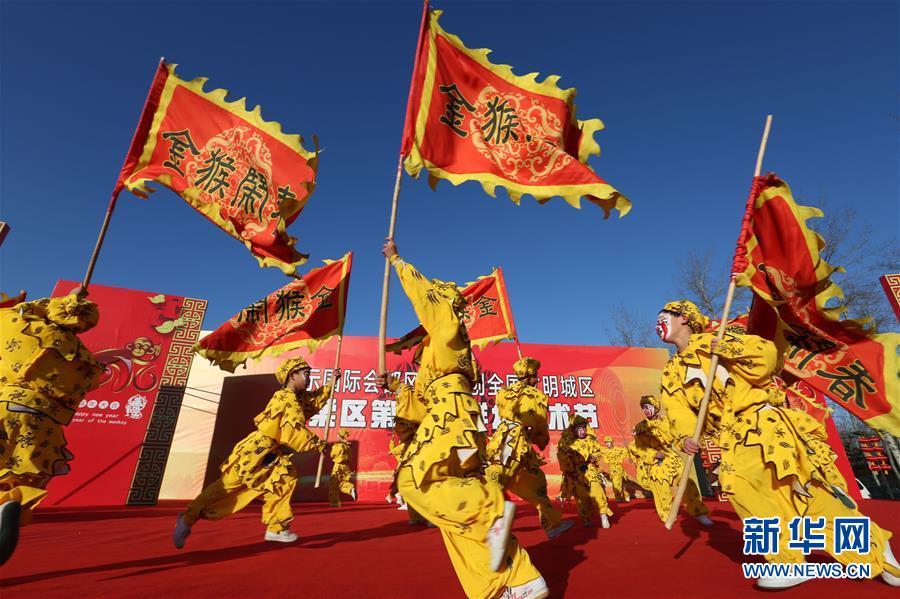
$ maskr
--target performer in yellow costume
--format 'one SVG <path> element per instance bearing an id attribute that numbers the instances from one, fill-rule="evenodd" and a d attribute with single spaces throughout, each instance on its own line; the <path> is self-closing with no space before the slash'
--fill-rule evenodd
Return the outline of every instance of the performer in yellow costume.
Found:
<path id="1" fill-rule="evenodd" d="M 275 376 L 282 388 L 275 392 L 265 409 L 254 420 L 256 428 L 235 446 L 230 456 L 221 466 L 222 476 L 203 490 L 177 518 L 173 539 L 176 548 L 182 548 L 191 529 L 198 519 L 217 520 L 239 511 L 260 495 L 263 499 L 262 521 L 266 526 L 265 540 L 289 543 L 297 540 L 297 535 L 289 530 L 293 517 L 290 501 L 298 480 L 298 472 L 292 461 L 296 454 L 309 451 L 324 451 L 327 445 L 306 427 L 307 420 L 320 411 L 327 401 L 330 393 L 330 385 L 324 386 L 314 392 L 307 391 L 311 369 L 304 359 L 297 357 L 286 360 L 278 367 Z M 335 370 L 334 381 L 340 377 L 340 370 Z"/>
<path id="2" fill-rule="evenodd" d="M 489 440 L 487 450 L 489 464 L 487 477 L 534 506 L 538 510 L 541 524 L 549 538 L 554 538 L 572 526 L 571 520 L 563 522 L 561 512 L 552 505 L 547 493 L 547 479 L 540 467 L 545 463 L 532 444 L 537 445 L 542 451 L 549 444 L 548 397 L 536 388 L 540 361 L 529 357 L 523 357 L 513 364 L 513 369 L 518 381 L 509 387 L 501 388 L 496 395 L 496 403 L 501 422 Z"/>
<path id="3" fill-rule="evenodd" d="M 674 489 L 677 485 L 683 468 L 683 459 L 673 445 L 675 440 L 670 431 L 669 421 L 661 415 L 659 403 L 654 396 L 643 396 L 639 402 L 646 417 L 634 427 L 634 452 L 643 475 L 642 485 L 652 493 L 657 513 L 662 521 L 666 523 L 674 496 Z M 707 507 L 703 504 L 699 490 L 695 481 L 691 479 L 688 483 L 682 504 L 687 512 L 705 526 L 709 526 L 714 523 L 709 519 Z"/>
<path id="4" fill-rule="evenodd" d="M 561 437 L 557 450 L 557 454 L 561 470 L 570 479 L 580 517 L 584 526 L 591 526 L 594 512 L 599 513 L 602 528 L 610 528 L 608 517 L 613 514 L 609 507 L 603 483 L 604 479 L 598 465 L 599 461 L 600 445 L 593 430 L 584 417 L 577 415 L 571 420 L 567 430 Z"/>
<path id="5" fill-rule="evenodd" d="M 67 450 L 63 427 L 69 423 L 85 394 L 97 386 L 103 368 L 80 341 L 77 335 L 94 327 L 100 318 L 97 306 L 86 299 L 87 291 L 79 285 L 67 296 L 20 303 L 11 308 L 0 310 L 0 566 L 7 561 L 15 549 L 20 526 L 30 522 L 32 509 L 47 495 L 46 486 L 53 477 L 66 474 L 70 469 L 68 462 L 74 456 Z"/>
<path id="6" fill-rule="evenodd" d="M 349 469 L 350 452 L 349 429 L 341 428 L 339 434 L 339 440 L 332 445 L 330 454 L 333 461 L 333 466 L 329 482 L 329 502 L 332 507 L 341 507 L 340 493 L 348 494 L 356 501 L 356 489 L 353 479 L 356 474 Z"/>
<path id="7" fill-rule="evenodd" d="M 715 439 L 722 452 L 719 480 L 720 487 L 741 519 L 780 517 L 781 529 L 778 554 L 766 556 L 769 561 L 783 563 L 803 563 L 803 552 L 789 547 L 790 535 L 788 525 L 794 517 L 825 518 L 825 550 L 832 553 L 834 545 L 834 517 L 862 517 L 856 505 L 841 488 L 828 482 L 836 474 L 823 470 L 822 464 L 831 460 L 831 452 L 822 445 L 824 432 L 816 420 L 804 412 L 786 407 L 784 393 L 773 380 L 780 359 L 774 343 L 753 335 L 731 335 L 718 343 L 714 334 L 704 333 L 709 320 L 691 302 L 683 300 L 666 304 L 658 316 L 657 331 L 661 339 L 676 346 L 677 351 L 664 368 L 661 384 L 662 401 L 667 411 L 676 445 L 691 455 L 699 451 L 699 444 L 691 439 L 697 418 L 696 412 L 703 397 L 712 356 L 719 355 L 720 365 L 713 377 L 709 411 L 704 427 L 705 434 Z M 900 565 L 894 557 L 889 544 L 891 534 L 870 521 L 870 548 L 867 554 L 845 551 L 833 556 L 838 562 L 870 564 L 872 577 L 879 575 L 892 586 L 900 586 Z M 804 582 L 807 578 L 760 578 L 756 584 L 763 588 L 785 588 Z"/>
<path id="8" fill-rule="evenodd" d="M 604 437 L 604 442 L 600 449 L 600 456 L 608 466 L 615 500 L 628 502 L 631 498 L 624 486 L 625 478 L 624 463 L 628 456 L 628 450 L 623 447 L 616 447 L 612 437 L 608 435 Z"/>
<path id="9" fill-rule="evenodd" d="M 404 454 L 415 434 L 417 424 L 395 416 L 394 421 L 394 434 L 389 442 L 389 452 L 395 459 L 396 463 L 389 492 L 386 498 L 388 503 L 397 502 L 399 510 L 408 510 L 408 506 L 404 501 L 397 488 L 397 477 Z M 402 383 L 396 378 L 378 375 L 375 383 L 386 393 L 394 394 L 397 407 L 405 413 L 409 410 L 404 406 L 409 406 L 414 400 L 414 388 L 410 385 Z M 420 518 L 417 514 L 415 518 L 410 514 L 410 523 L 419 523 Z"/>
<path id="10" fill-rule="evenodd" d="M 440 529 L 448 552 L 464 591 L 468 597 L 492 599 L 504 593 L 509 597 L 546 597 L 549 591 L 542 577 L 510 532 L 515 510 L 513 502 L 505 502 L 500 485 L 486 480 L 481 473 L 485 462 L 486 431 L 478 402 L 471 396 L 476 369 L 464 323 L 465 301 L 454 284 L 428 279 L 399 257 L 393 240 L 388 239 L 383 246 L 383 254 L 389 258 L 427 334 L 421 345 L 421 358 L 415 384 L 415 401 L 408 406 L 397 406 L 397 416 L 419 425 L 406 451 L 398 475 L 398 489 L 408 504 Z"/>

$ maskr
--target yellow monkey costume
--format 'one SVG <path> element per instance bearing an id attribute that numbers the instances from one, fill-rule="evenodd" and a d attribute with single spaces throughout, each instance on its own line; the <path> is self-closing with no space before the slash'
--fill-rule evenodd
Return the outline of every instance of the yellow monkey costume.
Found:
<path id="1" fill-rule="evenodd" d="M 31 511 L 47 495 L 46 486 L 54 476 L 66 474 L 70 469 L 68 462 L 74 456 L 67 450 L 63 427 L 69 423 L 85 394 L 97 386 L 103 367 L 80 341 L 77 335 L 94 327 L 99 319 L 99 310 L 93 302 L 70 295 L 17 304 L 13 307 L 0 310 L 0 505 L 17 501 L 21 507 L 20 524 L 27 524 L 31 518 Z"/>
<path id="2" fill-rule="evenodd" d="M 330 394 L 330 384 L 312 392 L 304 391 L 298 394 L 284 387 L 293 371 L 310 368 L 303 358 L 291 358 L 282 363 L 276 372 L 276 378 L 283 388 L 276 391 L 263 412 L 254 419 L 256 429 L 239 442 L 221 467 L 222 476 L 208 486 L 187 507 L 181 519 L 190 527 L 199 519 L 218 520 L 239 511 L 257 497 L 263 497 L 262 520 L 268 532 L 279 533 L 288 530 L 293 519 L 290 501 L 298 480 L 298 473 L 292 462 L 293 453 L 324 450 L 325 443 L 308 429 L 306 424 L 326 403 Z"/>
<path id="3" fill-rule="evenodd" d="M 663 523 L 668 519 L 670 507 L 674 498 L 674 489 L 678 484 L 684 465 L 681 454 L 672 446 L 675 440 L 670 430 L 669 422 L 664 416 L 660 416 L 659 402 L 652 396 L 643 396 L 641 400 L 641 406 L 648 404 L 656 408 L 656 416 L 651 419 L 645 418 L 636 425 L 634 431 L 634 453 L 644 479 L 640 484 L 652 493 L 656 510 Z M 690 516 L 708 515 L 708 510 L 703 503 L 696 482 L 692 479 L 688 482 L 682 504 Z M 660 451 L 665 455 L 661 458 L 656 458 Z"/>
<path id="4" fill-rule="evenodd" d="M 623 447 L 618 447 L 613 445 L 613 438 L 610 436 L 604 436 L 604 443 L 600 449 L 600 455 L 603 460 L 608 466 L 614 496 L 617 501 L 630 501 L 630 497 L 624 486 L 625 477 L 624 464 L 625 460 L 628 459 L 628 450 Z M 608 448 L 607 443 L 613 446 Z"/>
<path id="5" fill-rule="evenodd" d="M 592 428 L 584 417 L 577 415 L 571 420 L 568 428 L 561 437 L 557 455 L 564 478 L 569 477 L 571 489 L 575 496 L 579 516 L 585 524 L 589 524 L 595 512 L 600 515 L 611 516 L 612 512 L 609 507 L 603 484 L 603 476 L 597 464 L 599 457 L 600 445 Z M 584 425 L 587 434 L 584 439 L 578 439 L 574 429 Z"/>
<path id="6" fill-rule="evenodd" d="M 713 355 L 719 355 L 720 363 L 712 382 L 713 388 L 704 430 L 722 450 L 719 483 L 740 518 L 781 517 L 779 553 L 765 556 L 771 562 L 801 563 L 805 560 L 802 551 L 788 547 L 790 537 L 788 525 L 795 516 L 825 517 L 826 551 L 833 550 L 834 517 L 862 517 L 854 502 L 836 485 L 829 483 L 836 476 L 822 467 L 832 460 L 821 425 L 805 412 L 786 407 L 784 393 L 773 380 L 779 357 L 775 344 L 755 335 L 731 335 L 712 349 L 713 334 L 704 333 L 706 319 L 692 303 L 681 301 L 668 304 L 662 310 L 686 317 L 693 332 L 686 347 L 672 357 L 664 368 L 661 385 L 662 402 L 666 408 L 676 446 L 692 435 Z M 838 562 L 870 564 L 872 578 L 884 572 L 900 577 L 900 569 L 886 561 L 884 552 L 892 533 L 881 529 L 873 520 L 870 524 L 870 551 L 863 555 L 846 551 L 833 556 Z"/>
<path id="7" fill-rule="evenodd" d="M 330 453 L 333 462 L 333 466 L 329 482 L 329 489 L 328 493 L 330 505 L 334 507 L 340 507 L 340 493 L 347 494 L 356 499 L 356 490 L 353 480 L 354 474 L 349 467 L 350 451 L 349 430 L 343 427 L 339 433 L 339 440 L 332 445 Z"/>
<path id="8" fill-rule="evenodd" d="M 547 492 L 547 479 L 540 467 L 545 463 L 532 444 L 543 450 L 549 444 L 548 399 L 541 391 L 521 380 L 536 375 L 540 367 L 540 361 L 525 356 L 514 363 L 513 368 L 516 375 L 520 380 L 511 386 L 499 389 L 495 399 L 501 421 L 488 442 L 487 452 L 490 465 L 487 470 L 488 478 L 498 483 L 504 488 L 535 506 L 539 513 L 541 524 L 545 531 L 551 531 L 561 523 L 562 515 L 550 502 Z"/>
<path id="9" fill-rule="evenodd" d="M 463 321 L 465 302 L 454 284 L 428 279 L 395 254 L 391 259 L 404 290 L 427 334 L 421 345 L 420 366 L 415 383 L 414 401 L 397 406 L 397 416 L 419 425 L 405 452 L 397 477 L 399 491 L 409 505 L 441 530 L 445 545 L 464 591 L 468 597 L 489 599 L 498 596 L 505 588 L 526 584 L 541 577 L 527 555 L 511 534 L 506 549 L 505 561 L 498 572 L 492 571 L 490 549 L 486 542 L 490 528 L 504 513 L 504 496 L 499 485 L 486 481 L 481 474 L 485 458 L 485 429 L 478 402 L 472 397 L 472 383 L 477 373 Z"/>

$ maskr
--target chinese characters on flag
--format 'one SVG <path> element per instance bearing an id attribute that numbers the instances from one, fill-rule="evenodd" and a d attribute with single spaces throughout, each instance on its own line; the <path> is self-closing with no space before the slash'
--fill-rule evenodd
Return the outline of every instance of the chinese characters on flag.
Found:
<path id="1" fill-rule="evenodd" d="M 580 122 L 575 116 L 575 88 L 559 89 L 555 75 L 538 82 L 535 74 L 516 76 L 508 65 L 494 65 L 488 59 L 489 49 L 467 49 L 459 38 L 444 31 L 437 22 L 442 12 L 426 10 L 410 92 L 402 147 L 407 173 L 416 178 L 424 168 L 433 187 L 439 179 L 445 179 L 456 185 L 469 180 L 479 181 L 491 197 L 497 186 L 505 187 L 511 199 L 516 202 L 525 194 L 532 195 L 541 204 L 558 195 L 577 208 L 582 197 L 600 206 L 607 216 L 614 207 L 623 216 L 630 208 L 630 202 L 586 165 L 588 158 L 601 152 L 592 135 L 604 126 L 598 118 Z"/>
<path id="2" fill-rule="evenodd" d="M 231 373 L 248 359 L 259 360 L 263 355 L 275 356 L 292 349 L 306 347 L 312 350 L 335 335 L 342 335 L 352 261 L 352 251 L 341 259 L 312 270 L 243 310 L 201 340 L 195 347 L 196 352 Z"/>
<path id="3" fill-rule="evenodd" d="M 501 268 L 495 268 L 491 274 L 467 285 L 461 292 L 467 303 L 464 322 L 472 346 L 482 348 L 493 342 L 517 338 L 504 278 Z M 405 349 L 419 344 L 426 334 L 424 327 L 420 326 L 387 346 L 386 351 L 398 353 Z"/>
<path id="4" fill-rule="evenodd" d="M 828 301 L 841 297 L 841 289 L 829 279 L 836 269 L 825 262 L 820 253 L 825 241 L 805 224 L 807 219 L 823 215 L 817 209 L 796 204 L 786 183 L 772 174 L 756 178 L 733 269 L 738 285 L 752 287 L 754 300 L 750 316 L 750 331 L 774 341 L 784 352 L 785 369 L 815 390 L 828 396 L 874 428 L 900 435 L 900 360 L 897 355 L 900 334 L 873 334 L 856 321 L 841 319 L 843 308 L 827 307 Z"/>
<path id="5" fill-rule="evenodd" d="M 184 81 L 175 75 L 175 66 L 161 62 L 154 79 L 133 140 L 114 191 L 114 197 L 124 188 L 144 198 L 152 190 L 146 183 L 153 181 L 167 186 L 230 235 L 243 243 L 263 266 L 274 266 L 291 275 L 308 258 L 293 247 L 297 240 L 287 234 L 286 227 L 295 220 L 314 189 L 318 153 L 305 151 L 300 136 L 282 133 L 280 124 L 263 120 L 258 106 L 253 111 L 247 110 L 244 99 L 231 102 L 225 100 L 226 90 L 203 91 L 206 78 Z"/>

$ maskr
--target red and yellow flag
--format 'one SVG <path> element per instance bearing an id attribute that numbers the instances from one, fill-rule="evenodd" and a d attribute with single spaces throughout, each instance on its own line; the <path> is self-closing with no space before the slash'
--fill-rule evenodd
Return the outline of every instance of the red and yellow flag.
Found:
<path id="1" fill-rule="evenodd" d="M 472 346 L 482 348 L 493 342 L 517 338 L 506 287 L 501 268 L 495 268 L 490 275 L 482 277 L 466 286 L 460 293 L 466 298 L 467 304 L 464 323 Z M 427 334 L 423 326 L 419 326 L 394 342 L 386 345 L 386 350 L 399 354 L 405 349 L 419 344 Z"/>
<path id="2" fill-rule="evenodd" d="M 10 297 L 5 293 L 0 292 L 0 309 L 11 308 L 22 302 L 26 301 L 26 293 L 23 289 L 18 295 Z"/>
<path id="3" fill-rule="evenodd" d="M 175 75 L 175 66 L 161 61 L 113 194 L 127 189 L 142 197 L 153 191 L 146 183 L 153 181 L 168 187 L 230 235 L 243 243 L 263 266 L 274 266 L 291 275 L 309 257 L 295 250 L 296 239 L 287 234 L 286 227 L 296 219 L 314 189 L 318 153 L 305 150 L 300 136 L 283 133 L 278 123 L 263 120 L 258 106 L 248 111 L 244 98 L 230 102 L 225 100 L 227 90 L 204 91 L 205 77 L 186 82 Z"/>
<path id="4" fill-rule="evenodd" d="M 527 193 L 542 203 L 560 195 L 572 206 L 579 208 L 582 196 L 601 207 L 607 218 L 614 207 L 623 216 L 630 208 L 630 202 L 589 167 L 587 159 L 601 151 L 592 136 L 604 126 L 598 118 L 580 122 L 575 115 L 575 88 L 561 89 L 557 86 L 558 76 L 551 75 L 538 83 L 536 73 L 523 76 L 514 75 L 510 66 L 492 64 L 488 59 L 489 49 L 468 49 L 459 38 L 443 30 L 438 23 L 441 11 L 432 11 L 426 8 L 410 92 L 402 148 L 407 172 L 414 177 L 427 170 L 432 188 L 442 178 L 456 185 L 469 180 L 479 181 L 488 195 L 494 196 L 496 186 L 505 187 L 510 198 L 516 203 Z"/>
<path id="5" fill-rule="evenodd" d="M 223 369 L 230 372 L 250 358 L 257 360 L 264 356 L 274 356 L 299 347 L 307 347 L 311 351 L 334 336 L 341 335 L 343 330 L 352 261 L 352 251 L 337 261 L 326 261 L 326 265 L 312 270 L 243 310 L 197 343 L 195 351 Z"/>
<path id="6" fill-rule="evenodd" d="M 817 208 L 796 205 L 787 184 L 774 175 L 755 178 L 733 269 L 738 285 L 751 287 L 755 295 L 749 330 L 775 341 L 784 351 L 785 370 L 819 392 L 828 396 L 874 428 L 900 435 L 900 361 L 897 354 L 900 338 L 899 334 L 874 334 L 857 321 L 842 318 L 843 308 L 827 306 L 828 302 L 841 296 L 841 289 L 829 279 L 836 268 L 825 262 L 820 253 L 826 242 L 805 224 L 809 218 L 823 216 Z"/>

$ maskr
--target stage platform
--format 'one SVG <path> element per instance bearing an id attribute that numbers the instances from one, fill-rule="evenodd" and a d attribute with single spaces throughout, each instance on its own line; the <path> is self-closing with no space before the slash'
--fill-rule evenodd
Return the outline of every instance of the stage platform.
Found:
<path id="1" fill-rule="evenodd" d="M 22 529 L 18 551 L 0 571 L 0 590 L 3 598 L 105 597 L 222 598 L 226 597 L 379 598 L 458 598 L 463 596 L 437 530 L 407 524 L 406 513 L 384 503 L 350 503 L 337 510 L 322 504 L 294 504 L 297 517 L 292 527 L 301 540 L 292 545 L 264 542 L 258 504 L 224 521 L 198 523 L 183 550 L 174 549 L 170 536 L 181 504 L 125 508 L 39 508 L 33 524 Z M 514 532 L 550 585 L 552 598 L 704 598 L 759 597 L 763 594 L 741 576 L 742 544 L 740 521 L 726 503 L 709 502 L 716 525 L 707 529 L 686 516 L 668 533 L 659 521 L 650 500 L 613 505 L 612 529 L 584 528 L 579 524 L 554 541 L 546 540 L 534 510 L 521 504 Z M 787 598 L 887 598 L 900 593 L 882 582 L 814 580 L 778 595 Z M 896 534 L 900 529 L 900 502 L 863 501 L 863 511 Z M 813 555 L 809 561 L 828 561 L 830 557 Z M 571 506 L 565 517 L 577 519 Z"/>

